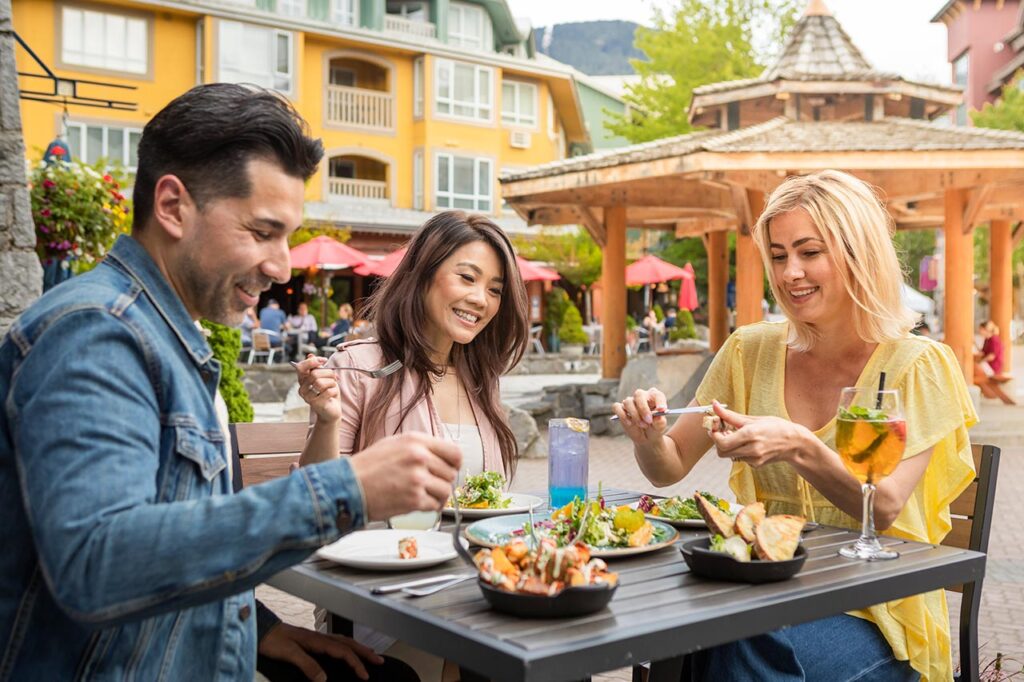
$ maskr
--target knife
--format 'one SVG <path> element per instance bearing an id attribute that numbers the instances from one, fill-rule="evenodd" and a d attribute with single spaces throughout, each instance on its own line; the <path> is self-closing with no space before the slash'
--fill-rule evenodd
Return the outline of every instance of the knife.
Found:
<path id="1" fill-rule="evenodd" d="M 441 575 L 417 580 L 391 584 L 372 588 L 371 594 L 386 594 L 399 591 L 408 588 L 420 587 L 436 583 L 449 581 L 463 576 L 456 574 L 445 574 Z"/>
<path id="2" fill-rule="evenodd" d="M 660 411 L 652 412 L 652 417 L 659 417 L 661 416 L 700 413 L 712 413 L 712 407 L 710 406 L 695 406 L 683 408 L 676 408 Z M 609 419 L 614 420 L 619 420 L 618 415 L 614 415 Z M 721 407 L 725 408 L 729 406 L 722 403 Z"/>

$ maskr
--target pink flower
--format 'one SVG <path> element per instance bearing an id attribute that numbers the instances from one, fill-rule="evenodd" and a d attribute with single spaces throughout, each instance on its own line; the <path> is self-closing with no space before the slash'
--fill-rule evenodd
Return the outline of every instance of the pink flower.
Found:
<path id="1" fill-rule="evenodd" d="M 50 209 L 43 209 L 40 211 L 40 215 L 45 218 L 49 217 L 53 214 L 52 213 Z"/>
<path id="2" fill-rule="evenodd" d="M 52 151 L 51 153 L 55 156 L 59 157 L 64 155 L 66 153 L 65 152 L 63 148 L 59 146 L 55 146 Z"/>
<path id="3" fill-rule="evenodd" d="M 44 179 L 42 184 L 43 184 L 44 189 L 51 189 L 55 187 L 56 187 L 56 183 L 48 179 Z"/>
<path id="4" fill-rule="evenodd" d="M 112 183 L 114 182 L 112 176 L 108 174 L 107 174 L 103 176 L 103 180 L 108 183 Z"/>

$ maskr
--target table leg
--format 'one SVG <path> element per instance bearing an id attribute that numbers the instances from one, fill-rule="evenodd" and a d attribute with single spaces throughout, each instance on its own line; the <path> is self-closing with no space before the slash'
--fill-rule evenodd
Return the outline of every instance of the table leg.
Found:
<path id="1" fill-rule="evenodd" d="M 677 657 L 651 662 L 650 671 L 647 678 L 647 682 L 679 682 L 685 679 L 689 679 L 689 675 L 683 677 L 684 671 L 688 666 L 685 665 L 687 656 L 683 655 Z"/>

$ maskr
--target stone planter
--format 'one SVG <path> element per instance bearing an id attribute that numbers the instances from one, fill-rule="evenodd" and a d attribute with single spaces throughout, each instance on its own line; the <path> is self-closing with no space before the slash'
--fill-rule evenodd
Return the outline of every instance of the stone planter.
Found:
<path id="1" fill-rule="evenodd" d="M 561 347 L 561 353 L 566 356 L 572 358 L 578 358 L 582 357 L 584 349 L 584 345 L 568 344 L 563 344 Z"/>

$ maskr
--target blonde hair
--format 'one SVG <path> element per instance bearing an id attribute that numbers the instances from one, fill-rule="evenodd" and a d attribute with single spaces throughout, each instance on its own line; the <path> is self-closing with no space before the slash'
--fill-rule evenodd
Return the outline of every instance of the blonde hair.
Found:
<path id="1" fill-rule="evenodd" d="M 809 175 L 789 178 L 772 193 L 752 232 L 768 274 L 773 294 L 790 322 L 789 346 L 797 350 L 809 350 L 819 338 L 819 332 L 811 325 L 798 321 L 787 297 L 781 295 L 772 268 L 769 230 L 773 219 L 798 208 L 805 210 L 820 233 L 845 288 L 854 302 L 853 330 L 865 342 L 878 343 L 903 338 L 915 325 L 919 316 L 905 305 L 902 294 L 904 276 L 892 239 L 895 227 L 883 204 L 868 185 L 852 175 L 836 170 L 824 170 Z"/>

